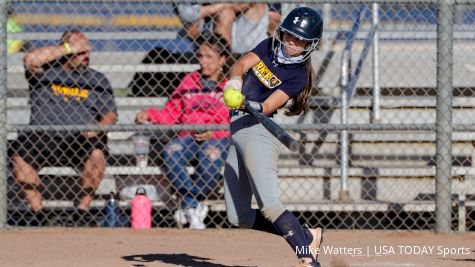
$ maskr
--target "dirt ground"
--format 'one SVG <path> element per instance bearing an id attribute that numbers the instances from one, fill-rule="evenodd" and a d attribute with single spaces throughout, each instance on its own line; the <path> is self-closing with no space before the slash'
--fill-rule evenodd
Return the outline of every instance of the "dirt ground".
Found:
<path id="1" fill-rule="evenodd" d="M 263 233 L 247 230 L 228 229 L 224 230 L 212 229 L 201 231 L 169 229 L 134 230 L 130 229 L 107 229 L 103 228 L 85 229 L 52 228 L 40 230 L 21 229 L 9 230 L 0 232 L 0 266 L 46 266 L 50 267 L 99 266 L 209 266 L 213 267 L 242 266 L 293 266 L 296 261 L 292 251 L 282 238 Z M 461 266 L 475 266 L 475 233 L 457 234 L 436 234 L 428 232 L 392 232 L 354 231 L 330 231 L 326 231 L 326 239 L 319 257 L 323 267 L 364 266 Z"/>

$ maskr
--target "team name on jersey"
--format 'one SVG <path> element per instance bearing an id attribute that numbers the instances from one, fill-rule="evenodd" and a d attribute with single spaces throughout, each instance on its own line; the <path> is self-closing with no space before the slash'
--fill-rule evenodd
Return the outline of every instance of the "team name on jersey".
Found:
<path id="1" fill-rule="evenodd" d="M 256 76 L 261 82 L 263 84 L 267 87 L 272 89 L 278 86 L 282 83 L 281 80 L 276 77 L 265 64 L 261 59 L 252 69 L 253 71 Z"/>
<path id="2" fill-rule="evenodd" d="M 87 99 L 88 97 L 88 90 L 75 87 L 71 88 L 62 86 L 60 85 L 52 84 L 52 89 L 55 96 L 61 95 L 67 97 L 75 97 L 78 101 L 82 99 Z"/>

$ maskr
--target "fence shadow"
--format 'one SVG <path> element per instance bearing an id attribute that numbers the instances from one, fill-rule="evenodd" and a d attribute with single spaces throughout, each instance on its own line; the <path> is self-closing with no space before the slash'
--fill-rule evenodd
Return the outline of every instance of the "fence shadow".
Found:
<path id="1" fill-rule="evenodd" d="M 252 267 L 250 266 L 232 265 L 228 265 L 218 264 L 210 262 L 211 258 L 205 258 L 197 256 L 189 255 L 185 253 L 179 254 L 147 254 L 135 255 L 123 256 L 122 258 L 127 261 L 133 262 L 133 266 L 138 267 L 146 266 L 140 263 L 161 262 L 171 264 L 175 264 L 181 266 L 208 267 Z"/>
<path id="2" fill-rule="evenodd" d="M 443 259 L 447 261 L 463 262 L 468 262 L 475 263 L 475 258 L 470 258 L 466 259 Z"/>

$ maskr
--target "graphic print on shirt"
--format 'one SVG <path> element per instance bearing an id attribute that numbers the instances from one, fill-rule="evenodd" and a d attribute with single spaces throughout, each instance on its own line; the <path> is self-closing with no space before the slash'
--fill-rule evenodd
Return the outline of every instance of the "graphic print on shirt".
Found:
<path id="1" fill-rule="evenodd" d="M 272 89 L 280 85 L 283 82 L 276 76 L 275 76 L 265 64 L 261 59 L 252 69 L 255 75 L 260 81 L 263 84 L 268 88 Z"/>
<path id="2" fill-rule="evenodd" d="M 84 99 L 88 99 L 89 91 L 85 89 L 81 89 L 76 87 L 66 87 L 61 85 L 53 84 L 52 84 L 51 88 L 55 96 L 63 96 L 65 101 L 67 101 L 69 97 L 73 97 L 78 101 L 80 101 L 82 97 Z"/>
<path id="3" fill-rule="evenodd" d="M 222 105 L 221 103 L 223 97 L 223 93 L 217 89 L 213 88 L 213 89 L 204 87 L 206 88 L 194 88 L 186 90 L 183 94 L 183 99 L 187 100 L 185 104 L 188 108 L 194 110 L 199 109 L 206 110 L 212 108 L 216 108 Z"/>

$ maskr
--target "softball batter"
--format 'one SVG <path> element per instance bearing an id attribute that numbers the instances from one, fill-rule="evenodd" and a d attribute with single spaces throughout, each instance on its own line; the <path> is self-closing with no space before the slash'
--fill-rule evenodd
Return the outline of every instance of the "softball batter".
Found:
<path id="1" fill-rule="evenodd" d="M 225 168 L 225 196 L 228 220 L 235 226 L 263 231 L 280 235 L 289 243 L 299 259 L 298 266 L 321 266 L 317 261 L 317 251 L 322 240 L 322 228 L 313 229 L 303 228 L 293 214 L 284 207 L 279 199 L 277 163 L 281 146 L 278 140 L 269 132 L 251 115 L 243 109 L 232 109 L 230 113 L 231 117 L 231 142 Z M 300 7 L 291 11 L 274 33 L 274 36 L 263 41 L 251 51 L 239 59 L 230 70 L 231 79 L 226 83 L 224 90 L 236 89 L 241 92 L 255 109 L 271 117 L 291 99 L 291 105 L 285 115 L 298 115 L 308 110 L 308 98 L 311 92 L 313 70 L 311 66 L 310 53 L 316 49 L 322 35 L 323 23 L 319 14 L 311 8 Z M 256 198 L 260 210 L 250 208 L 252 195 Z"/>

